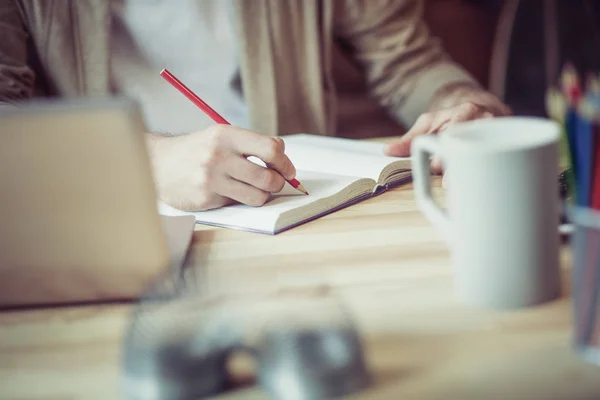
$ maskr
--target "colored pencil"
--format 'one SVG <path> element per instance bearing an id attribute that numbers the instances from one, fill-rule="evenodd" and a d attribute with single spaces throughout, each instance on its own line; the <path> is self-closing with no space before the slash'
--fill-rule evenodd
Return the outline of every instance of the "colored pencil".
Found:
<path id="1" fill-rule="evenodd" d="M 596 143 L 594 149 L 594 156 L 592 177 L 591 200 L 591 208 L 595 210 L 600 210 L 600 125 L 595 124 L 594 129 L 594 134 Z"/>
<path id="2" fill-rule="evenodd" d="M 585 99 L 579 102 L 576 110 L 577 116 L 576 122 L 574 128 L 575 141 L 574 146 L 576 153 L 575 159 L 577 163 L 576 167 L 577 179 L 577 205 L 584 207 L 589 207 L 591 202 L 591 186 L 593 182 L 594 156 L 595 143 L 594 136 L 594 112 L 593 105 Z"/>
<path id="3" fill-rule="evenodd" d="M 600 93 L 600 81 L 599 77 L 595 74 L 589 73 L 586 78 L 586 92 L 585 96 L 588 98 L 591 96 L 598 96 Z"/>
<path id="4" fill-rule="evenodd" d="M 590 204 L 592 209 L 600 210 L 600 81 L 596 76 L 591 79 L 588 79 L 588 92 L 586 95 L 587 107 L 585 107 L 583 111 L 588 114 L 587 118 L 591 120 L 593 124 L 593 135 L 594 139 L 593 150 L 592 149 L 594 160 L 593 159 L 592 174 L 591 197 Z"/>
<path id="5" fill-rule="evenodd" d="M 575 180 L 569 135 L 567 134 L 566 119 L 568 104 L 566 98 L 560 90 L 550 87 L 546 93 L 546 111 L 550 118 L 558 122 L 561 127 L 561 133 L 559 141 L 559 148 L 561 161 L 561 165 L 566 165 L 566 169 L 565 174 L 567 191 L 566 198 L 567 200 L 575 198 Z"/>
<path id="6" fill-rule="evenodd" d="M 565 128 L 569 145 L 572 169 L 575 180 L 574 197 L 575 203 L 579 202 L 578 196 L 579 190 L 576 189 L 580 186 L 579 173 L 578 169 L 581 161 L 577 159 L 579 146 L 576 134 L 578 118 L 577 111 L 577 107 L 582 95 L 582 90 L 577 72 L 573 64 L 567 63 L 563 69 L 561 77 L 561 89 L 567 101 L 567 107 L 565 121 Z"/>
<path id="7" fill-rule="evenodd" d="M 174 87 L 178 90 L 193 103 L 215 122 L 218 124 L 230 125 L 228 121 L 226 120 L 206 103 L 170 72 L 166 69 L 163 69 L 160 73 L 161 76 Z M 286 180 L 293 188 L 307 195 L 308 195 L 308 191 L 304 187 L 296 178 L 290 180 Z"/>
<path id="8" fill-rule="evenodd" d="M 562 72 L 561 79 L 561 88 L 564 92 L 568 99 L 570 104 L 576 106 L 579 101 L 582 97 L 583 93 L 578 74 L 573 64 L 567 63 L 564 67 Z"/>

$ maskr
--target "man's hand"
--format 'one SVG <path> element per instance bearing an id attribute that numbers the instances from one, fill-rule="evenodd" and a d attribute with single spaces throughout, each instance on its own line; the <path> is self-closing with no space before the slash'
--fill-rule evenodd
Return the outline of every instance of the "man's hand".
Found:
<path id="1" fill-rule="evenodd" d="M 449 86 L 438 93 L 431 107 L 429 112 L 422 114 L 411 128 L 399 141 L 391 143 L 385 148 L 385 154 L 392 156 L 409 157 L 412 140 L 419 135 L 428 134 L 436 134 L 444 131 L 447 126 L 454 123 L 477 119 L 509 115 L 511 110 L 490 93 L 471 85 L 460 85 L 458 86 Z M 443 169 L 439 157 L 434 155 L 431 165 L 432 171 L 437 174 L 441 174 Z"/>
<path id="2" fill-rule="evenodd" d="M 234 202 L 238 202 L 252 206 L 262 206 L 268 199 L 270 194 L 280 191 L 285 184 L 285 179 L 294 179 L 296 172 L 294 166 L 284 152 L 284 142 L 280 138 L 264 136 L 239 128 L 227 125 L 215 125 L 203 131 L 175 137 L 149 136 L 149 145 L 159 199 L 167 204 L 184 211 L 199 211 L 217 208 Z M 252 155 L 265 162 L 271 168 L 265 168 L 246 159 Z"/>

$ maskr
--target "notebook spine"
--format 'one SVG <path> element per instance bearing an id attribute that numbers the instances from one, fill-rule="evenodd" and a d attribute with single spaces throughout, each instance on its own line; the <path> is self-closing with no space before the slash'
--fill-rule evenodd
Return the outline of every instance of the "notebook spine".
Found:
<path id="1" fill-rule="evenodd" d="M 378 195 L 385 192 L 390 188 L 389 183 L 385 183 L 387 184 L 378 184 L 374 187 L 373 194 L 374 195 Z"/>
<path id="2" fill-rule="evenodd" d="M 410 175 L 400 179 L 382 184 L 377 184 L 374 189 L 373 191 L 373 195 L 378 195 L 387 191 L 397 186 L 408 183 L 412 180 L 412 175 Z"/>

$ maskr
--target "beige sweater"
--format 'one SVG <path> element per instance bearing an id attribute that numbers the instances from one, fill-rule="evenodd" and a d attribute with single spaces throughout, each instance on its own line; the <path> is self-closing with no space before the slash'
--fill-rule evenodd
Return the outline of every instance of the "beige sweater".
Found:
<path id="1" fill-rule="evenodd" d="M 448 84 L 464 81 L 475 84 L 475 80 L 462 68 L 450 61 L 441 48 L 438 40 L 431 37 L 422 20 L 423 0 L 234 0 L 235 25 L 241 52 L 241 73 L 245 98 L 248 104 L 251 124 L 255 131 L 269 135 L 279 135 L 301 132 L 329 135 L 336 133 L 336 92 L 333 63 L 334 47 L 340 46 L 347 50 L 363 69 L 370 94 L 395 117 L 406 124 L 412 124 L 419 114 L 426 111 L 436 91 Z M 13 103 L 36 95 L 57 96 L 70 98 L 115 95 L 110 80 L 109 45 L 110 25 L 109 0 L 0 0 L 0 102 Z"/>

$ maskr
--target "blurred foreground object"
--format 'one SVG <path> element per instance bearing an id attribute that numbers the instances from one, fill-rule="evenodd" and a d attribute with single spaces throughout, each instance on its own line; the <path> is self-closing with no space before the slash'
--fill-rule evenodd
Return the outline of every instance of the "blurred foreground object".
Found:
<path id="1" fill-rule="evenodd" d="M 112 99 L 62 100 L 34 100 L 21 102 L 19 107 L 0 108 L 2 139 L 0 147 L 0 185 L 2 192 L 0 217 L 0 306 L 43 305 L 130 299 L 138 299 L 153 277 L 180 262 L 187 248 L 193 224 L 180 219 L 161 219 L 157 209 L 155 188 L 145 140 L 145 128 L 138 104 L 130 99 Z"/>
<path id="2" fill-rule="evenodd" d="M 256 360 L 256 373 L 260 386 L 275 399 L 309 400 L 335 398 L 363 390 L 370 382 L 358 332 L 337 300 L 329 294 L 281 293 L 271 296 L 205 297 L 197 291 L 186 289 L 183 278 L 178 284 L 174 277 L 165 277 L 150 289 L 135 309 L 124 341 L 123 380 L 126 398 L 130 400 L 184 400 L 210 397 L 226 391 L 236 377 L 228 367 L 229 359 L 239 353 L 247 353 Z"/>

